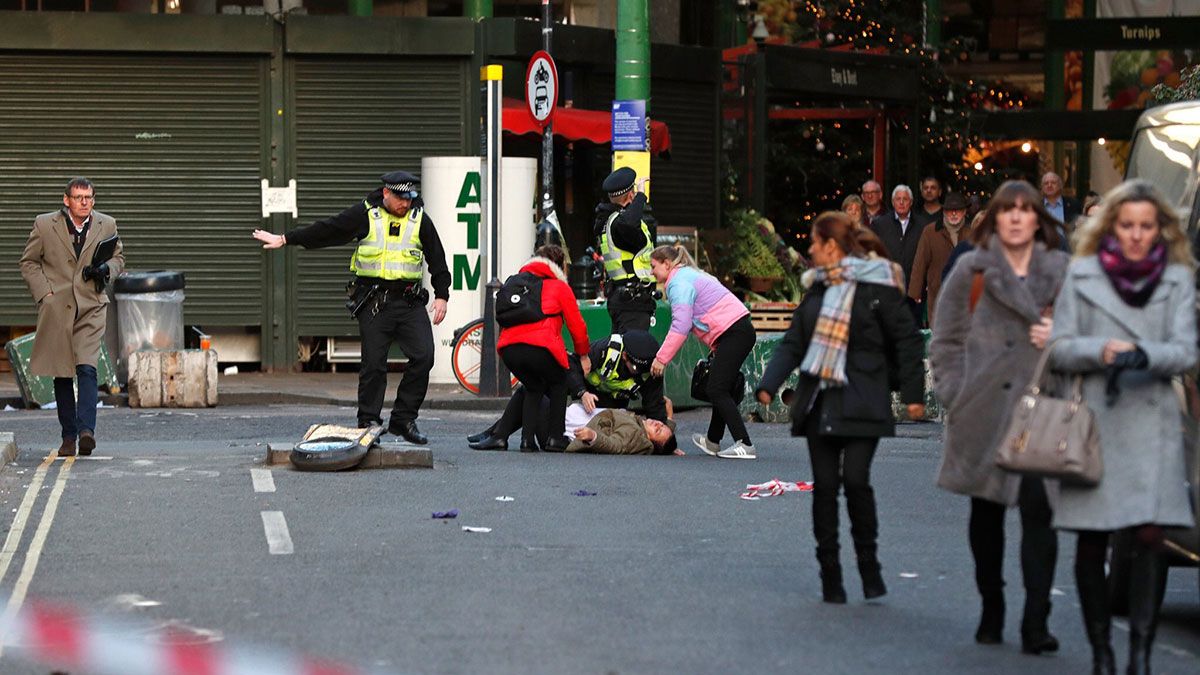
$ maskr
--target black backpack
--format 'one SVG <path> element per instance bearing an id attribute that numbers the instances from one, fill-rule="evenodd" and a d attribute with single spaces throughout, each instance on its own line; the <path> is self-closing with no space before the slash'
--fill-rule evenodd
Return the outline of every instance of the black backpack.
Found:
<path id="1" fill-rule="evenodd" d="M 524 324 L 535 323 L 547 318 L 542 309 L 542 278 L 530 272 L 521 272 L 506 278 L 496 295 L 496 320 L 499 325 L 506 328 Z"/>

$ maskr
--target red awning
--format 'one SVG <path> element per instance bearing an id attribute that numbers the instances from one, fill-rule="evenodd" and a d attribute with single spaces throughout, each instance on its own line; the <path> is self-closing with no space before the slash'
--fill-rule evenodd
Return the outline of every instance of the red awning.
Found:
<path id="1" fill-rule="evenodd" d="M 611 143 L 611 112 L 559 107 L 554 112 L 553 131 L 556 135 L 569 140 L 584 140 L 599 144 Z M 502 102 L 502 119 L 504 131 L 518 135 L 531 134 L 541 134 L 541 130 L 536 124 L 525 102 L 518 99 L 504 98 Z M 652 154 L 659 155 L 670 150 L 671 146 L 669 131 L 665 123 L 651 120 L 650 125 L 650 147 Z"/>

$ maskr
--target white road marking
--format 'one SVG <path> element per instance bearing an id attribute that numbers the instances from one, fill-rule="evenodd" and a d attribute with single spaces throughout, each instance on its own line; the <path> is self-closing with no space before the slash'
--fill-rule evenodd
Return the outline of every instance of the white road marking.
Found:
<path id="1" fill-rule="evenodd" d="M 281 511 L 262 511 L 261 515 L 270 555 L 291 555 L 294 551 L 294 547 L 290 536 L 285 518 Z"/>
<path id="2" fill-rule="evenodd" d="M 15 619 L 22 606 L 37 566 L 69 475 L 75 460 L 73 456 L 67 458 L 60 470 L 26 555 L 24 565 L 11 594 L 4 614 L 0 621 L 0 626 L 12 626 Z M 2 651 L 6 636 L 0 636 L 0 654 Z"/>
<path id="3" fill-rule="evenodd" d="M 276 490 L 271 470 L 255 468 L 250 470 L 254 489 L 258 493 L 268 492 L 275 492 Z"/>
<path id="4" fill-rule="evenodd" d="M 0 553 L 0 582 L 4 578 L 19 545 L 30 514 L 48 470 L 54 460 L 53 454 L 46 458 L 36 470 L 33 478 L 27 487 L 26 492 L 18 508 L 14 510 L 16 515 L 7 535 Z"/>

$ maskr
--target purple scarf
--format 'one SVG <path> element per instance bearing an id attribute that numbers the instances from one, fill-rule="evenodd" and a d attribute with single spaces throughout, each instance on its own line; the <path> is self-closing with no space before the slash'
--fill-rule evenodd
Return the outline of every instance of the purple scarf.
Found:
<path id="1" fill-rule="evenodd" d="M 1098 256 L 1100 264 L 1119 296 L 1131 307 L 1143 307 L 1148 301 L 1161 280 L 1167 265 L 1167 252 L 1164 243 L 1160 241 L 1152 248 L 1146 258 L 1136 262 L 1126 259 L 1114 235 L 1107 235 L 1101 240 Z"/>

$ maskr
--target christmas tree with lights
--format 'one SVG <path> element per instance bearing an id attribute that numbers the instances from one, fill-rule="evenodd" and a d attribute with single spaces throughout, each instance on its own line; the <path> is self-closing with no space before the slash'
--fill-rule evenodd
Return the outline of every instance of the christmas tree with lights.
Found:
<path id="1" fill-rule="evenodd" d="M 772 39 L 811 48 L 851 50 L 910 56 L 919 59 L 920 91 L 917 115 L 910 109 L 889 118 L 890 151 L 885 191 L 902 182 L 916 189 L 922 176 L 935 175 L 950 190 L 986 196 L 1013 174 L 983 160 L 988 146 L 979 138 L 977 111 L 1022 109 L 1029 101 L 999 82 L 951 81 L 942 62 L 967 58 L 967 52 L 952 40 L 939 53 L 923 47 L 922 27 L 924 3 L 920 0 L 839 0 L 817 1 L 764 0 L 755 9 Z M 783 120 L 769 122 L 766 215 L 775 222 L 782 238 L 797 248 L 802 247 L 810 221 L 822 211 L 840 208 L 845 196 L 858 193 L 863 182 L 872 178 L 872 123 L 856 119 L 799 122 Z M 918 175 L 909 175 L 908 152 L 910 143 L 917 143 Z"/>

